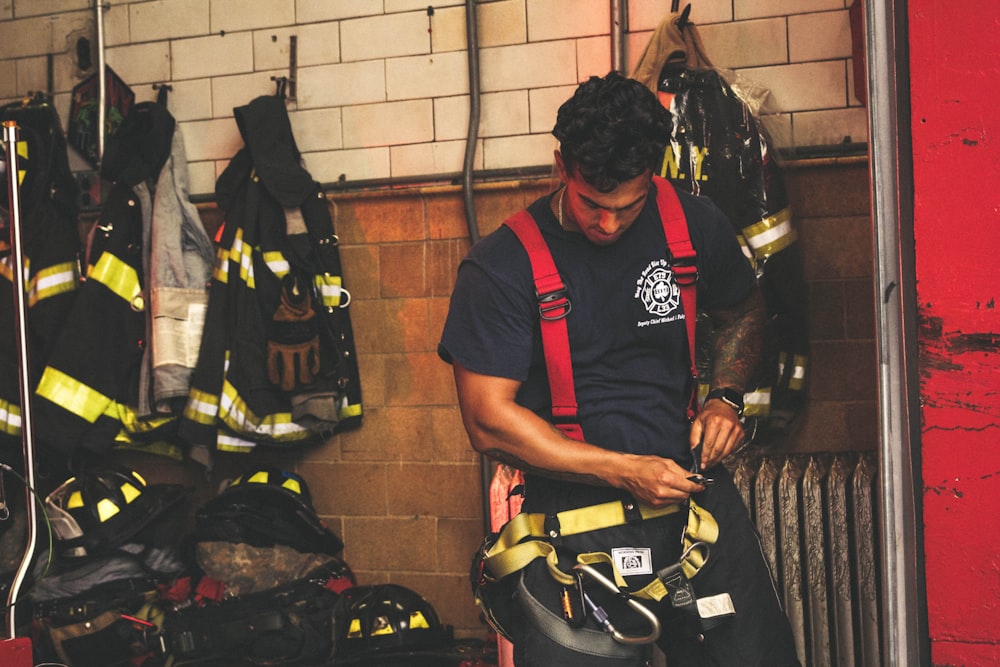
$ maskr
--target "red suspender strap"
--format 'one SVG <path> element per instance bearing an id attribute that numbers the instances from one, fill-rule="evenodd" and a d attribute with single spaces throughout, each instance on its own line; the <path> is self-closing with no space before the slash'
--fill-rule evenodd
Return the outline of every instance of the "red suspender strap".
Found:
<path id="1" fill-rule="evenodd" d="M 532 267 L 540 317 L 540 325 L 547 371 L 550 387 L 553 418 L 556 426 L 568 437 L 583 441 L 582 430 L 577 419 L 577 406 L 566 318 L 571 309 L 564 284 L 555 265 L 550 252 L 535 221 L 527 211 L 521 211 L 505 222 L 514 232 L 526 250 Z"/>
<path id="2" fill-rule="evenodd" d="M 674 188 L 667 180 L 654 175 L 653 180 L 657 189 L 657 205 L 667 241 L 669 259 L 676 284 L 680 287 L 682 305 L 686 323 L 692 383 L 692 394 L 689 402 L 688 417 L 692 420 L 697 410 L 697 370 L 695 360 L 695 336 L 697 316 L 696 287 L 698 276 L 695 250 L 691 242 L 688 225 L 680 201 Z"/>
<path id="3" fill-rule="evenodd" d="M 571 305 L 563 282 L 548 248 L 535 221 L 527 211 L 521 211 L 505 221 L 525 248 L 532 268 L 540 317 L 540 325 L 551 395 L 553 418 L 556 426 L 568 437 L 583 441 L 583 434 L 579 422 L 566 317 L 571 312 Z M 667 241 L 669 258 L 676 283 L 680 288 L 682 305 L 685 316 L 692 377 L 692 393 L 688 408 L 688 417 L 693 418 L 696 411 L 697 373 L 695 363 L 696 289 L 698 274 L 695 258 L 696 254 L 691 242 L 686 218 L 673 186 L 665 179 L 654 177 L 657 188 L 657 204 Z"/>

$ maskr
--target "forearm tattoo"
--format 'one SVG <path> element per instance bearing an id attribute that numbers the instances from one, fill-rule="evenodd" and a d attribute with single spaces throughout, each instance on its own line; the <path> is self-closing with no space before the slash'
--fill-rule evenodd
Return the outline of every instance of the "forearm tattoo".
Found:
<path id="1" fill-rule="evenodd" d="M 766 312 L 760 293 L 755 290 L 752 296 L 745 301 L 737 309 L 716 314 L 717 327 L 713 336 L 713 374 L 712 385 L 717 387 L 728 386 L 742 390 L 747 387 L 760 359 L 760 351 Z"/>

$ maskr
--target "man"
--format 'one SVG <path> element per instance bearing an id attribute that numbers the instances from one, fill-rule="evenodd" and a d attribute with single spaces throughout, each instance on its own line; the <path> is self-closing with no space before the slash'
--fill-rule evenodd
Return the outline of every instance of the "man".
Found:
<path id="1" fill-rule="evenodd" d="M 629 591 L 643 589 L 664 569 L 683 560 L 682 542 L 713 542 L 692 528 L 707 510 L 719 525 L 718 539 L 703 551 L 708 560 L 689 579 L 695 597 L 714 602 L 703 614 L 665 598 L 642 601 L 662 620 L 660 643 L 671 665 L 756 665 L 774 667 L 798 664 L 787 620 L 781 610 L 754 528 L 722 461 L 742 441 L 739 398 L 756 361 L 765 308 L 753 275 L 723 214 L 708 200 L 677 192 L 697 256 L 699 306 L 712 314 L 717 324 L 713 392 L 693 421 L 687 419 L 692 380 L 685 315 L 671 265 L 657 203 L 657 188 L 673 187 L 652 177 L 670 133 L 670 115 L 643 85 L 613 72 L 603 78 L 592 77 L 560 108 L 553 133 L 560 143 L 554 159 L 562 186 L 528 207 L 565 285 L 570 304 L 566 318 L 582 439 L 567 436 L 554 423 L 533 273 L 524 246 L 506 224 L 474 246 L 460 268 L 438 353 L 453 366 L 464 423 L 475 450 L 526 472 L 523 511 L 552 517 L 571 510 L 618 502 L 627 514 L 637 506 L 666 511 L 624 524 L 571 535 L 550 531 L 563 573 L 569 570 L 580 554 L 608 553 Z M 613 640 L 596 607 L 608 612 L 613 627 L 626 639 L 643 635 L 643 617 L 590 576 L 580 576 L 578 588 L 556 579 L 543 559 L 537 559 L 517 574 L 515 627 L 511 629 L 517 665 L 644 665 L 650 648 Z"/>

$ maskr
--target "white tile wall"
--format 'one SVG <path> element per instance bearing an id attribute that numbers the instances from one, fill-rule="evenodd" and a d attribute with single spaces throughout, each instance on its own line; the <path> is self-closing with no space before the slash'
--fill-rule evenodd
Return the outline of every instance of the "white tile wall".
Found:
<path id="1" fill-rule="evenodd" d="M 376 58 L 388 58 L 430 53 L 430 34 L 428 30 L 430 23 L 426 14 L 417 11 L 403 14 L 392 14 L 343 21 L 341 29 L 342 60 L 347 61 L 369 60 Z"/>
<path id="2" fill-rule="evenodd" d="M 31 88 L 30 86 L 26 87 L 23 91 L 19 89 L 22 84 L 18 79 L 17 73 L 18 65 L 17 61 L 10 60 L 0 61 L 0 96 L 7 98 L 14 98 L 27 93 Z"/>
<path id="3" fill-rule="evenodd" d="M 669 0 L 631 0 L 628 7 L 629 29 L 634 32 L 652 30 L 662 21 L 669 6 Z M 689 19 L 698 25 L 733 21 L 733 0 L 686 0 L 678 5 L 681 10 L 688 4 L 692 4 L 692 9 L 689 15 Z"/>
<path id="4" fill-rule="evenodd" d="M 230 32 L 291 25 L 295 24 L 294 0 L 268 0 L 264 2 L 257 0 L 211 0 L 211 31 L 216 32 Z"/>
<path id="5" fill-rule="evenodd" d="M 138 101 L 156 99 L 152 84 L 170 83 L 169 108 L 184 128 L 193 194 L 213 193 L 215 179 L 242 143 L 232 115 L 233 108 L 276 91 L 274 77 L 289 77 L 291 37 L 296 36 L 296 97 L 288 103 L 297 142 L 315 179 L 325 183 L 458 172 L 464 159 L 469 111 L 465 0 L 113 0 L 102 13 L 107 62 L 134 90 Z M 481 110 L 476 162 L 479 169 L 498 169 L 550 165 L 554 141 L 550 134 L 556 111 L 581 79 L 606 73 L 612 67 L 610 5 L 606 0 L 491 0 L 477 3 Z M 699 0 L 690 13 L 715 64 L 735 70 L 744 80 L 768 89 L 777 114 L 767 120 L 778 129 L 776 146 L 808 146 L 867 140 L 867 114 L 854 98 L 849 27 L 846 9 L 854 0 Z M 91 72 L 80 72 L 75 59 L 76 36 L 88 36 L 96 43 L 94 0 L 0 0 L 0 102 L 16 99 L 31 91 L 46 90 L 51 56 L 54 101 L 66 120 L 72 88 Z M 630 71 L 669 6 L 668 0 L 628 0 L 627 62 Z"/>
<path id="6" fill-rule="evenodd" d="M 730 68 L 779 64 L 788 62 L 788 34 L 786 21 L 783 17 L 706 25 L 697 27 L 707 55 L 715 67 Z"/>
<path id="7" fill-rule="evenodd" d="M 837 11 L 806 14 L 788 17 L 789 47 L 790 62 L 803 62 L 839 58 L 847 58 L 851 56 L 851 34 L 847 9 Z"/>
<path id="8" fill-rule="evenodd" d="M 210 5 L 203 0 L 156 0 L 151 2 L 133 4 L 128 6 L 128 25 L 130 42 L 137 43 L 209 34 L 211 28 L 210 19 Z"/>
<path id="9" fill-rule="evenodd" d="M 14 0 L 13 3 L 5 1 L 4 5 L 9 6 L 13 5 L 13 12 L 15 17 L 23 17 L 35 15 L 46 15 L 56 13 L 71 11 L 77 9 L 86 9 L 94 5 L 90 0 Z"/>
<path id="10" fill-rule="evenodd" d="M 733 0 L 734 12 L 734 17 L 737 21 L 754 18 L 772 16 L 783 16 L 811 12 L 845 8 L 845 0 Z"/>
<path id="11" fill-rule="evenodd" d="M 466 142 L 462 140 L 398 146 L 390 148 L 391 172 L 392 177 L 412 177 L 430 174 L 451 174 L 461 172 L 465 158 Z M 480 141 L 477 145 L 477 154 L 474 163 L 477 170 L 482 168 Z"/>
<path id="12" fill-rule="evenodd" d="M 107 48 L 106 53 L 106 62 L 125 83 L 133 87 L 137 84 L 167 82 L 171 81 L 171 42 L 164 41 L 143 43 Z M 177 77 L 174 68 L 174 78 L 193 78 L 193 73 L 185 77 Z M 207 71 L 200 76 L 210 75 Z"/>
<path id="13" fill-rule="evenodd" d="M 386 61 L 386 92 L 389 100 L 400 100 L 418 98 L 427 98 L 432 99 L 459 94 L 467 95 L 469 90 L 468 77 L 468 60 L 465 51 L 454 51 L 438 54 L 431 54 L 412 57 L 390 59 Z"/>
<path id="14" fill-rule="evenodd" d="M 433 105 L 429 99 L 414 100 L 348 107 L 343 110 L 344 147 L 355 148 L 375 146 L 386 146 L 433 141 Z"/>
<path id="15" fill-rule="evenodd" d="M 528 41 L 541 41 L 607 34 L 610 20 L 610 3 L 605 0 L 527 0 Z"/>

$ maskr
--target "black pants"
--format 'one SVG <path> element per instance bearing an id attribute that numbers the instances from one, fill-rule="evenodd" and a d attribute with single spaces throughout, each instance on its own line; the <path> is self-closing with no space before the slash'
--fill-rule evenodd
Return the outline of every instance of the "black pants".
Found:
<path id="1" fill-rule="evenodd" d="M 756 532 L 742 500 L 727 470 L 721 465 L 708 472 L 717 481 L 694 499 L 712 514 L 719 526 L 719 538 L 711 548 L 708 560 L 691 581 L 698 599 L 728 592 L 736 613 L 710 629 L 705 629 L 695 615 L 672 609 L 668 601 L 649 603 L 663 624 L 658 643 L 666 655 L 669 667 L 790 667 L 799 665 L 790 626 L 783 611 Z M 606 666 L 643 667 L 651 657 L 651 646 L 625 646 L 617 643 L 590 619 L 580 630 L 574 630 L 562 621 L 562 586 L 551 577 L 544 562 L 536 561 L 524 570 L 522 590 L 514 595 L 522 611 L 522 623 L 515 630 L 515 664 L 519 667 L 602 667 Z M 682 535 L 687 518 L 685 511 L 665 517 L 576 536 L 558 538 L 556 545 L 561 555 L 560 567 L 567 572 L 578 554 L 626 547 L 650 550 L 654 571 L 676 562 L 680 556 Z M 643 635 L 649 627 L 642 617 L 599 587 L 587 587 L 595 602 L 605 608 L 616 627 L 627 634 Z M 626 577 L 630 589 L 636 590 L 652 580 L 652 575 Z"/>

